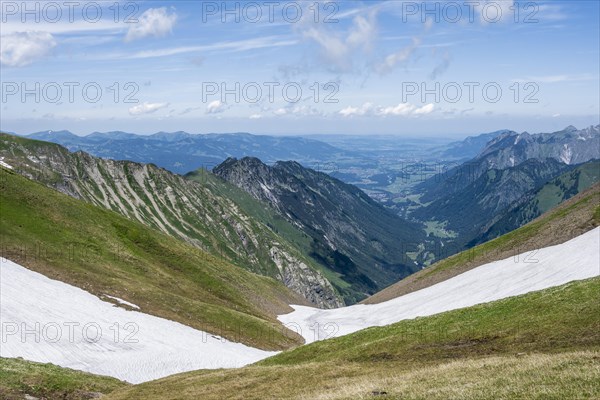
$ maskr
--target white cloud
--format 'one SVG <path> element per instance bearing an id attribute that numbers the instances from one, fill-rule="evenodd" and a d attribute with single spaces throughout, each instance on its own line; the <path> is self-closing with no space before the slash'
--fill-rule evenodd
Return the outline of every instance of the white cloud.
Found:
<path id="1" fill-rule="evenodd" d="M 188 107 L 179 113 L 179 115 L 184 115 L 200 109 L 202 108 L 200 107 Z"/>
<path id="2" fill-rule="evenodd" d="M 414 110 L 413 114 L 418 115 L 428 114 L 432 112 L 434 109 L 434 104 L 430 103 L 426 105 L 416 109 L 417 110 Z"/>
<path id="3" fill-rule="evenodd" d="M 138 18 L 138 22 L 131 25 L 126 35 L 125 40 L 127 42 L 151 36 L 154 37 L 162 37 L 170 33 L 177 20 L 177 14 L 174 12 L 169 14 L 165 6 L 160 8 L 151 8 L 147 10 Z"/>
<path id="4" fill-rule="evenodd" d="M 368 113 L 373 109 L 373 105 L 370 103 L 365 103 L 360 107 L 354 107 L 350 106 L 343 109 L 338 112 L 343 116 L 347 117 L 355 115 L 360 116 L 364 115 Z"/>
<path id="5" fill-rule="evenodd" d="M 219 100 L 215 100 L 208 104 L 207 108 L 206 109 L 206 114 L 216 114 L 224 112 L 226 109 L 226 104 L 222 102 Z"/>
<path id="6" fill-rule="evenodd" d="M 28 65 L 48 55 L 57 44 L 53 36 L 47 32 L 16 32 L 6 35 L 1 36 L 2 44 L 0 52 L 0 64 L 13 67 L 19 67 Z"/>
<path id="7" fill-rule="evenodd" d="M 449 53 L 445 52 L 440 63 L 436 66 L 430 74 L 430 76 L 429 76 L 431 80 L 435 80 L 446 71 L 449 67 L 451 62 L 451 58 Z M 434 55 L 437 51 L 437 48 L 434 48 Z"/>
<path id="8" fill-rule="evenodd" d="M 324 24 L 316 23 L 310 18 L 305 18 L 299 26 L 300 31 L 303 37 L 315 41 L 321 48 L 321 52 L 323 57 L 331 66 L 340 71 L 348 71 L 352 69 L 353 59 L 356 50 L 369 51 L 372 47 L 377 35 L 376 12 L 372 10 L 367 17 L 360 15 L 356 16 L 350 29 L 344 34 L 337 33 L 330 29 L 326 29 Z"/>
<path id="9" fill-rule="evenodd" d="M 253 114 L 249 116 L 249 119 L 255 120 L 257 119 L 261 119 L 262 117 L 262 115 L 260 114 Z"/>
<path id="10" fill-rule="evenodd" d="M 400 104 L 379 109 L 377 113 L 384 116 L 391 115 L 407 115 L 411 113 L 415 110 L 415 106 L 408 103 L 400 103 Z"/>
<path id="11" fill-rule="evenodd" d="M 344 117 L 361 116 L 409 116 L 424 115 L 433 112 L 434 108 L 434 104 L 427 104 L 421 107 L 418 107 L 409 103 L 401 103 L 397 105 L 384 107 L 382 106 L 375 107 L 370 103 L 365 103 L 359 107 L 355 107 L 349 106 L 337 112 Z"/>
<path id="12" fill-rule="evenodd" d="M 284 115 L 287 114 L 287 110 L 284 108 L 280 108 L 276 110 L 273 113 L 278 116 Z"/>
<path id="13" fill-rule="evenodd" d="M 215 51 L 222 51 L 239 52 L 263 48 L 269 48 L 295 45 L 298 42 L 294 40 L 280 40 L 281 38 L 274 36 L 256 38 L 225 42 L 221 42 L 198 46 L 190 46 L 172 47 L 160 49 L 140 51 L 132 54 L 118 53 L 113 53 L 107 57 L 117 59 L 139 59 L 160 57 L 171 56 L 179 54 Z"/>
<path id="14" fill-rule="evenodd" d="M 418 37 L 414 37 L 411 44 L 402 49 L 395 53 L 388 55 L 383 62 L 376 67 L 377 73 L 383 74 L 391 71 L 397 65 L 406 62 L 412 55 L 421 43 L 421 39 Z"/>
<path id="15" fill-rule="evenodd" d="M 145 102 L 143 103 L 129 108 L 129 114 L 134 116 L 153 113 L 160 109 L 168 107 L 169 103 L 151 103 Z"/>

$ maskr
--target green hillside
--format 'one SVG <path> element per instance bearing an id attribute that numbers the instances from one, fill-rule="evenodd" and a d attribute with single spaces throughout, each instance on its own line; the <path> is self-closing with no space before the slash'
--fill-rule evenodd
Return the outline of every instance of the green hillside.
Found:
<path id="1" fill-rule="evenodd" d="M 51 400 L 76 400 L 97 398 L 101 394 L 107 394 L 128 384 L 113 378 L 95 375 L 66 368 L 62 368 L 51 364 L 46 364 L 11 358 L 0 358 L 0 398 L 6 400 L 18 400 L 27 399 L 26 394 L 35 398 L 41 398 Z"/>
<path id="2" fill-rule="evenodd" d="M 0 133 L 0 156 L 20 174 L 77 199 L 114 211 L 142 224 L 184 241 L 195 247 L 249 271 L 277 279 L 305 299 L 299 301 L 304 304 L 312 303 L 320 307 L 329 308 L 341 305 L 341 300 L 329 281 L 320 273 L 316 263 L 259 219 L 251 217 L 238 203 L 239 193 L 230 194 L 223 186 L 227 184 L 206 170 L 202 170 L 188 179 L 152 165 L 98 158 L 83 152 L 72 153 L 59 145 Z M 295 231 L 292 226 L 283 227 L 284 221 L 277 224 L 286 231 Z M 256 204 L 256 208 L 267 206 Z"/>
<path id="3" fill-rule="evenodd" d="M 249 399 L 270 398 L 353 399 L 357 398 L 432 399 L 462 398 L 479 399 L 516 398 L 562 399 L 569 398 L 597 398 L 600 394 L 600 303 L 597 296 L 600 291 L 600 278 L 594 278 L 473 307 L 397 323 L 389 326 L 370 328 L 353 334 L 300 347 L 241 369 L 190 372 L 119 390 L 108 396 L 109 399 Z"/>
<path id="4" fill-rule="evenodd" d="M 140 306 L 143 312 L 180 322 L 192 327 L 221 335 L 229 339 L 264 349 L 282 349 L 301 342 L 301 338 L 283 329 L 275 315 L 290 310 L 288 304 L 303 300 L 274 279 L 254 274 L 190 245 L 105 209 L 77 200 L 29 180 L 5 168 L 0 168 L 0 189 L 1 218 L 0 223 L 1 255 L 47 276 L 79 287 L 101 297 L 106 294 L 124 299 Z"/>

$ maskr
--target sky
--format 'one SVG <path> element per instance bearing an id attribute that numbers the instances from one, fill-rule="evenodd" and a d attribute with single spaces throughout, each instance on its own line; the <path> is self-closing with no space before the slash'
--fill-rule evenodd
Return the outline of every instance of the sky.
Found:
<path id="1" fill-rule="evenodd" d="M 558 1 L 520 2 L 492 0 L 415 2 L 409 1 L 202 1 L 95 1 L 1 1 L 1 109 L 0 130 L 19 133 L 66 129 L 81 135 L 97 131 L 124 131 L 144 134 L 182 130 L 193 133 L 232 132 L 284 135 L 317 134 L 464 136 L 501 129 L 535 132 L 557 131 L 570 124 L 580 128 L 600 123 L 600 93 L 600 1 Z"/>

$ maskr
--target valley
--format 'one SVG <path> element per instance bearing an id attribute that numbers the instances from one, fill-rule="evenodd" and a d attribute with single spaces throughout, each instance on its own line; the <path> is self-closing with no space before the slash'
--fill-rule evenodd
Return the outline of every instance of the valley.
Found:
<path id="1" fill-rule="evenodd" d="M 338 170 L 313 169 L 293 160 L 267 163 L 256 157 L 227 158 L 210 169 L 200 166 L 182 176 L 150 163 L 99 157 L 29 137 L 0 134 L 2 213 L 0 228 L 2 243 L 2 371 L 11 384 L 0 384 L 0 393 L 13 399 L 21 389 L 33 395 L 76 396 L 96 390 L 113 398 L 253 398 L 265 390 L 277 397 L 313 396 L 332 387 L 331 398 L 410 395 L 419 399 L 434 389 L 446 394 L 454 390 L 440 371 L 455 371 L 462 394 L 486 398 L 509 388 L 493 381 L 493 374 L 516 372 L 510 384 L 519 395 L 528 396 L 541 375 L 534 365 L 553 370 L 566 363 L 582 368 L 561 368 L 564 377 L 555 381 L 557 393 L 568 395 L 566 381 L 577 378 L 592 398 L 598 390 L 594 373 L 581 373 L 594 363 L 599 339 L 592 329 L 599 323 L 590 302 L 600 271 L 597 243 L 600 239 L 600 158 L 591 153 L 569 163 L 551 147 L 531 150 L 527 134 L 523 150 L 514 150 L 514 132 L 500 131 L 456 142 L 417 142 L 411 152 L 466 155 L 417 172 L 407 169 L 393 178 L 382 159 L 376 164 L 377 178 L 354 185 L 338 178 Z M 573 291 L 565 304 L 552 303 L 544 318 L 518 322 L 513 313 L 496 320 L 499 313 L 534 307 L 539 296 L 558 296 L 557 287 Z M 76 340 L 47 340 L 48 326 L 61 329 L 75 321 L 77 326 L 98 327 L 103 334 L 95 341 L 75 329 Z M 307 392 L 300 383 L 274 387 L 271 382 L 286 382 L 285 373 L 306 379 L 333 364 L 338 365 Z M 65 380 L 53 391 L 40 391 L 32 386 L 15 386 L 15 379 L 29 379 L 34 370 L 40 378 Z M 584 130 L 566 129 L 557 135 L 567 144 L 598 140 L 597 127 Z M 581 301 L 585 322 L 569 320 L 566 309 L 552 309 Z M 493 367 L 477 374 L 483 388 L 469 389 L 465 379 L 483 363 Z M 550 324 L 565 324 L 549 342 L 525 339 L 540 336 Z M 391 203 L 371 192 L 395 186 L 401 194 Z M 368 157 L 348 160 L 348 170 L 367 171 Z M 20 340 L 22 332 L 33 332 L 41 325 L 42 343 Z M 153 140 L 186 140 L 188 135 L 163 134 Z M 236 389 L 218 384 L 225 378 L 246 383 Z M 417 378 L 423 372 L 435 377 L 425 385 Z M 92 373 L 74 379 L 72 369 Z M 509 151 L 528 154 L 517 162 Z M 349 140 L 343 152 L 358 151 Z M 24 364 L 14 363 L 14 357 L 24 357 Z M 113 334 L 116 325 L 120 328 L 118 341 Z M 31 286 L 36 295 L 24 295 Z M 564 339 L 577 334 L 580 341 Z M 392 143 L 380 138 L 382 147 Z M 138 140 L 126 135 L 119 140 Z"/>
<path id="2" fill-rule="evenodd" d="M 600 400 L 600 2 L 587 0 L 483 1 L 183 1 L 179 0 L 54 2 L 0 0 L 0 400 L 372 400 Z"/>

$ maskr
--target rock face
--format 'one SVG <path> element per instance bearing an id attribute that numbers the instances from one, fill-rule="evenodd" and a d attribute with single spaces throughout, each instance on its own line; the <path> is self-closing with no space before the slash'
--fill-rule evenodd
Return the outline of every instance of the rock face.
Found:
<path id="1" fill-rule="evenodd" d="M 322 308 L 337 307 L 344 304 L 329 281 L 321 275 L 311 260 L 261 222 L 248 215 L 236 202 L 236 198 L 228 197 L 222 186 L 226 184 L 207 171 L 203 171 L 202 179 L 193 181 L 150 164 L 143 164 L 97 158 L 83 152 L 71 153 L 61 146 L 0 134 L 0 153 L 16 172 L 42 183 L 68 195 L 114 211 L 183 240 L 213 254 L 218 255 L 239 266 L 260 274 L 276 278 L 311 303 Z"/>
<path id="2" fill-rule="evenodd" d="M 213 170 L 215 174 L 247 192 L 255 198 L 268 204 L 280 215 L 312 238 L 311 255 L 323 266 L 338 274 L 350 287 L 343 288 L 341 284 L 338 289 L 344 291 L 347 303 L 351 303 L 388 285 L 414 272 L 417 268 L 406 256 L 407 251 L 420 245 L 425 235 L 418 225 L 407 222 L 374 201 L 358 188 L 344 183 L 326 174 L 305 168 L 296 162 L 278 162 L 273 166 L 268 166 L 256 158 L 247 157 L 240 160 L 229 158 Z"/>
<path id="3" fill-rule="evenodd" d="M 479 159 L 486 159 L 490 168 L 502 169 L 515 166 L 531 159 L 543 160 L 550 158 L 568 165 L 580 164 L 600 157 L 600 124 L 579 130 L 571 125 L 560 132 L 532 134 L 526 133 L 506 132 L 491 140 L 478 156 Z"/>

